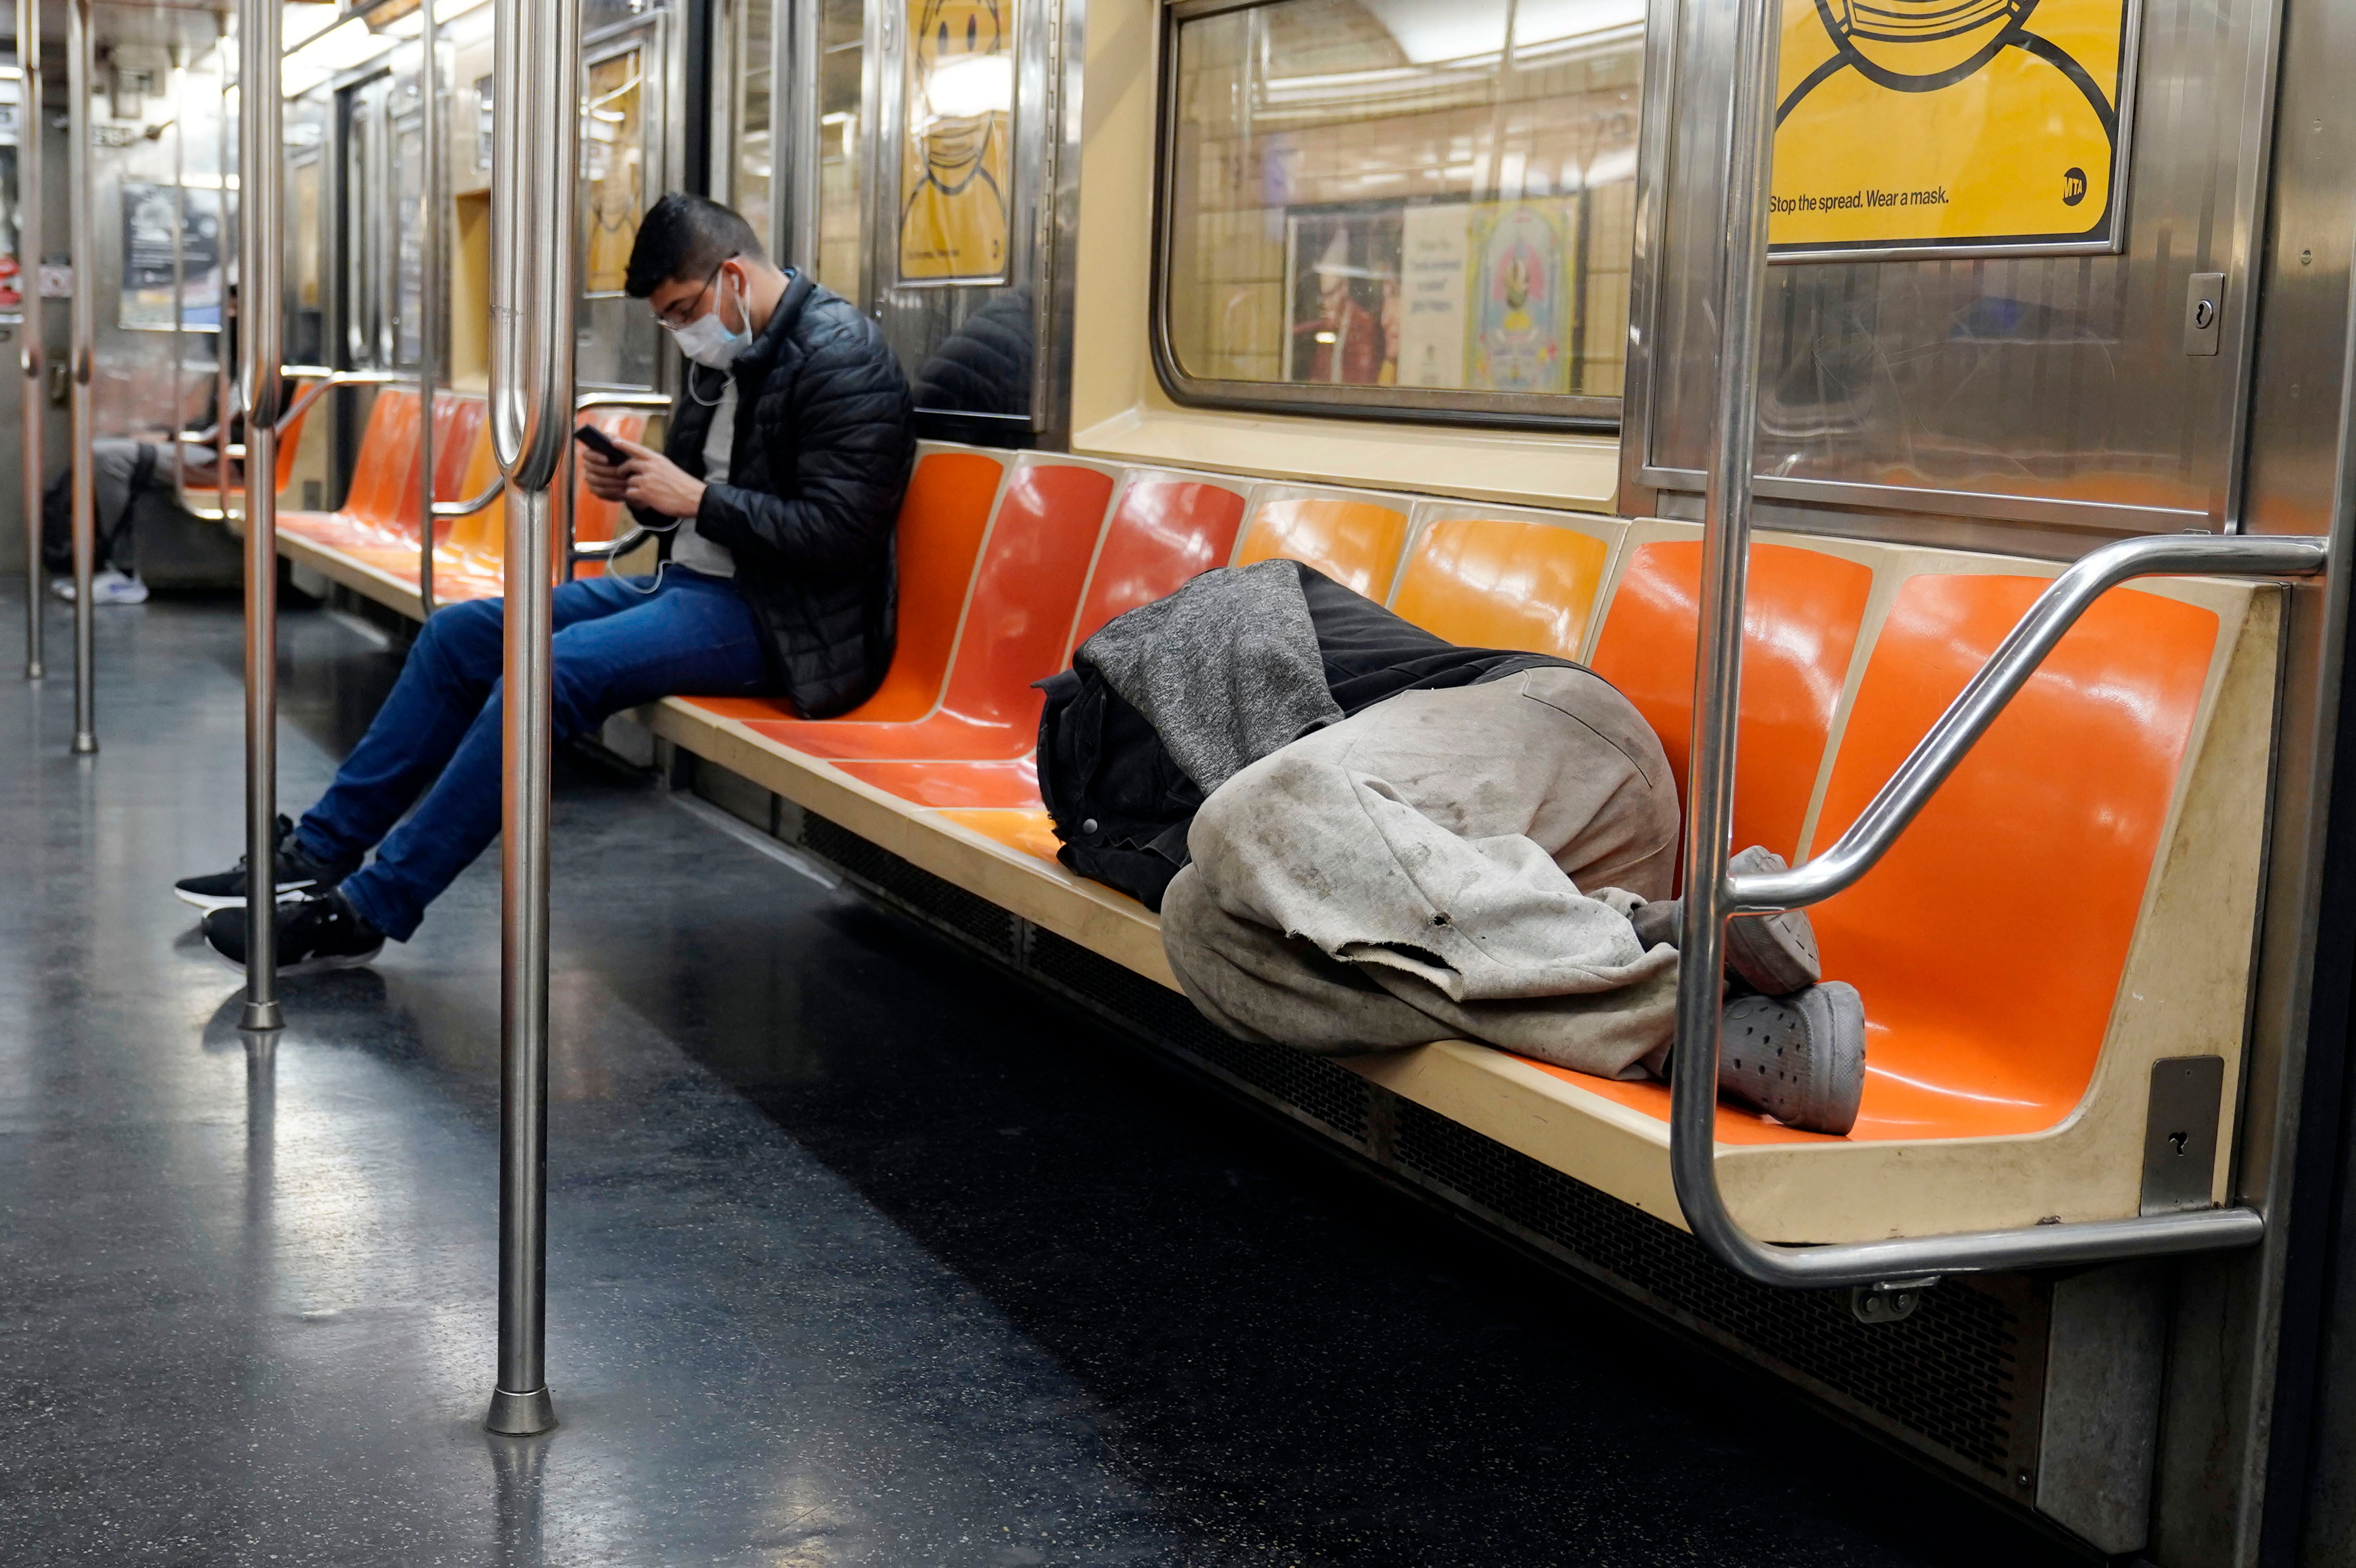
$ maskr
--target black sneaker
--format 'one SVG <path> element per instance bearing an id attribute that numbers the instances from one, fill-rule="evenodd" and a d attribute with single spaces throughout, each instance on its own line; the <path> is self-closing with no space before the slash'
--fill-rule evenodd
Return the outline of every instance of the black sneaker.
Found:
<path id="1" fill-rule="evenodd" d="M 277 817 L 274 845 L 276 862 L 276 890 L 277 896 L 330 889 L 357 868 L 357 863 L 333 864 L 316 860 L 304 851 L 293 836 L 294 823 L 284 815 Z M 175 894 L 184 901 L 208 912 L 223 909 L 242 908 L 247 899 L 248 875 L 247 858 L 241 856 L 233 869 L 184 879 L 175 883 Z"/>
<path id="2" fill-rule="evenodd" d="M 283 975 L 369 964 L 381 950 L 387 938 L 357 912 L 338 891 L 280 900 L 275 905 L 278 972 Z M 220 909 L 207 915 L 202 925 L 204 936 L 216 955 L 241 973 L 246 965 L 247 911 L 240 907 Z"/>

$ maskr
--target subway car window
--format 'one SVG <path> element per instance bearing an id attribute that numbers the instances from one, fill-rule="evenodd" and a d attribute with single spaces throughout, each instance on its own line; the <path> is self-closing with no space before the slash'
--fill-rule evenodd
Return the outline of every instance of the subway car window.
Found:
<path id="1" fill-rule="evenodd" d="M 1166 111 L 1161 336 L 1164 378 L 1188 400 L 1535 417 L 1614 416 L 1623 382 L 1644 5 L 1637 0 L 1280 0 L 1250 8 L 1175 13 Z"/>

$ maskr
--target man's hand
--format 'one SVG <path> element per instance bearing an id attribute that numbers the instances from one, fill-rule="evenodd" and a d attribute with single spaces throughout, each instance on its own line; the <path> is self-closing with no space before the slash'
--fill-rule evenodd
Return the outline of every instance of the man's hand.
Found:
<path id="1" fill-rule="evenodd" d="M 576 458 L 583 479 L 593 495 L 604 502 L 623 502 L 626 499 L 627 475 L 620 465 L 612 463 L 584 445 L 580 450 Z"/>
<path id="2" fill-rule="evenodd" d="M 697 516 L 706 487 L 703 482 L 689 475 L 663 455 L 641 444 L 616 437 L 616 444 L 628 454 L 628 461 L 616 470 L 584 451 L 584 461 L 598 464 L 622 477 L 623 486 L 619 499 L 661 515 L 684 519 Z M 605 495 L 593 479 L 593 493 Z"/>

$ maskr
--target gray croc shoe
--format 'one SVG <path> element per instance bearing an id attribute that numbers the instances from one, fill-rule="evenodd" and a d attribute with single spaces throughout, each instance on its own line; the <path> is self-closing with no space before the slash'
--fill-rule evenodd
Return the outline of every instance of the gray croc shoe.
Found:
<path id="1" fill-rule="evenodd" d="M 1817 984 L 1787 997 L 1745 996 L 1728 1000 L 1723 1014 L 1719 1084 L 1722 1095 L 1794 1127 L 1844 1136 L 1853 1128 L 1858 1111 L 1865 1075 L 1865 1019 L 1861 997 L 1850 984 L 1835 981 Z"/>
<path id="2" fill-rule="evenodd" d="M 1735 976 L 1754 990 L 1770 997 L 1784 997 L 1815 984 L 1821 977 L 1821 961 L 1812 924 L 1804 909 L 1767 914 L 1738 917 L 1729 922 L 1725 941 L 1727 965 Z M 1728 869 L 1738 876 L 1779 873 L 1789 869 L 1783 858 L 1759 846 L 1752 846 L 1733 856 Z"/>
<path id="3" fill-rule="evenodd" d="M 1751 990 L 1771 997 L 1786 996 L 1817 983 L 1822 971 L 1813 926 L 1804 910 L 1738 918 L 1729 921 L 1724 942 L 1726 965 L 1730 977 Z M 1681 936 L 1682 899 L 1653 901 L 1639 907 L 1630 918 L 1641 942 L 1648 949 L 1659 944 L 1677 945 Z M 1788 869 L 1782 858 L 1755 845 L 1732 857 L 1729 870 L 1739 875 L 1780 872 Z"/>

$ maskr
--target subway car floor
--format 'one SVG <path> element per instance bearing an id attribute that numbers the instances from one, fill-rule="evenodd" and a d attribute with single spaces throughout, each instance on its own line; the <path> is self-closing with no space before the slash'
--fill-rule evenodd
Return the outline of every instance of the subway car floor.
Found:
<path id="1" fill-rule="evenodd" d="M 235 1030 L 239 982 L 209 956 L 168 883 L 241 849 L 241 629 L 234 600 L 162 598 L 98 613 L 99 756 L 70 758 L 70 620 L 51 606 L 47 683 L 0 682 L 0 1560 L 10 1563 L 1090 1564 L 1946 1564 L 2079 1561 L 1814 1412 L 1795 1396 L 1437 1218 L 931 935 L 753 848 L 647 780 L 578 756 L 561 763 L 555 824 L 549 1367 L 561 1428 L 539 1441 L 486 1435 L 494 1328 L 498 867 L 487 856 L 375 967 L 288 980 L 284 1036 L 258 1051 Z M 288 601 L 281 805 L 306 805 L 398 670 L 398 653 L 349 620 Z M 22 592 L 0 607 L 13 646 Z"/>

